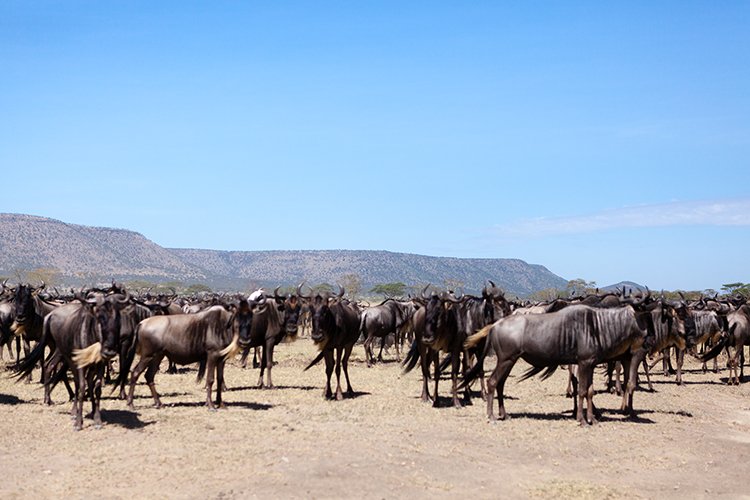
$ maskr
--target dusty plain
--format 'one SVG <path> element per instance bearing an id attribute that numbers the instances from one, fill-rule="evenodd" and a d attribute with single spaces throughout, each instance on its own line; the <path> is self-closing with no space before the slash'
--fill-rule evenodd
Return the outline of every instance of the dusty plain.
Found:
<path id="1" fill-rule="evenodd" d="M 571 417 L 572 402 L 565 397 L 566 372 L 560 370 L 547 382 L 536 379 L 516 383 L 525 366 L 516 366 L 506 387 L 509 421 L 488 424 L 485 405 L 479 398 L 458 411 L 449 405 L 450 379 L 440 381 L 441 407 L 434 408 L 419 401 L 421 382 L 418 371 L 403 375 L 393 352 L 375 367 L 367 368 L 361 343 L 354 347 L 350 372 L 356 398 L 328 402 L 321 397 L 325 378 L 323 364 L 302 371 L 317 352 L 307 337 L 276 347 L 275 390 L 257 389 L 258 370 L 241 368 L 235 359 L 226 367 L 227 409 L 211 412 L 205 408 L 205 390 L 195 382 L 196 367 L 186 367 L 173 376 L 160 371 L 155 381 L 166 407 L 155 410 L 148 389 L 141 380 L 136 389 L 135 412 L 108 393 L 102 404 L 105 426 L 97 431 L 87 418 L 82 431 L 74 433 L 65 390 L 61 385 L 53 392 L 54 406 L 43 406 L 40 384 L 16 383 L 7 372 L 0 374 L 0 404 L 4 425 L 0 437 L 0 498 L 404 498 L 450 497 L 481 498 L 738 498 L 750 495 L 750 382 L 738 387 L 726 385 L 727 371 L 702 373 L 696 360 L 689 359 L 683 387 L 661 374 L 653 374 L 655 392 L 638 391 L 635 395 L 636 419 L 628 419 L 618 413 L 620 398 L 604 392 L 604 375 L 596 374 L 596 402 L 603 412 L 599 425 L 580 427 Z M 485 368 L 493 368 L 495 358 L 489 358 Z"/>

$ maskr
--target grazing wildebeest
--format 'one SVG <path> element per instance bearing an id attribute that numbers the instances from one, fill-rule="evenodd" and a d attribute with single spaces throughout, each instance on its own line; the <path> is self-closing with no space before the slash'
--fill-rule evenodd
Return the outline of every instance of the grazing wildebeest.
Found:
<path id="1" fill-rule="evenodd" d="M 129 302 L 129 294 L 125 293 L 108 295 L 97 294 L 92 297 L 77 296 L 78 302 L 64 305 L 53 310 L 44 319 L 42 337 L 35 348 L 14 368 L 20 378 L 31 373 L 35 365 L 43 360 L 45 347 L 49 345 L 51 352 L 46 364 L 51 370 L 49 377 L 43 374 L 42 381 L 45 385 L 45 402 L 50 403 L 49 392 L 52 381 L 52 372 L 56 371 L 58 379 L 62 377 L 67 382 L 67 373 L 69 369 L 74 371 L 75 395 L 72 411 L 75 415 L 74 430 L 81 430 L 83 423 L 83 404 L 87 393 L 91 401 L 94 423 L 98 429 L 102 423 L 100 409 L 101 391 L 106 363 L 117 354 L 119 345 L 120 319 L 120 309 Z"/>
<path id="2" fill-rule="evenodd" d="M 166 356 L 172 361 L 180 365 L 200 363 L 198 377 L 199 382 L 206 371 L 206 406 L 212 410 L 216 408 L 211 397 L 215 371 L 217 383 L 216 406 L 225 407 L 222 398 L 224 363 L 233 355 L 249 343 L 253 316 L 252 307 L 256 305 L 243 299 L 234 306 L 235 312 L 230 312 L 222 306 L 217 305 L 195 314 L 179 314 L 164 316 L 152 316 L 141 321 L 136 330 L 135 348 L 130 350 L 126 364 L 121 370 L 121 375 L 118 383 L 122 386 L 126 381 L 127 371 L 132 363 L 136 349 L 140 356 L 139 362 L 132 370 L 127 401 L 128 406 L 132 409 L 135 385 L 142 372 L 146 370 L 146 380 L 157 408 L 162 406 L 159 396 L 155 388 L 154 379 L 162 359 Z"/>
<path id="3" fill-rule="evenodd" d="M 250 347 L 261 347 L 260 375 L 258 382 L 258 387 L 264 388 L 264 373 L 267 369 L 267 388 L 273 388 L 272 373 L 274 347 L 280 343 L 287 336 L 292 339 L 296 338 L 301 305 L 297 295 L 291 294 L 287 297 L 278 295 L 279 287 L 276 287 L 272 299 L 263 294 L 257 295 L 257 305 L 254 311 L 250 343 L 244 349 L 241 363 L 245 365 Z"/>
<path id="4" fill-rule="evenodd" d="M 323 294 L 318 294 L 314 297 L 309 296 L 301 296 L 307 300 L 307 307 L 310 311 L 312 326 L 311 337 L 320 352 L 315 358 L 305 369 L 306 370 L 318 363 L 321 359 L 325 359 L 326 371 L 326 385 L 324 391 L 324 398 L 340 400 L 344 398 L 341 387 L 340 374 L 343 369 L 347 384 L 347 392 L 350 397 L 354 396 L 348 372 L 348 361 L 353 347 L 359 336 L 360 313 L 355 305 L 343 299 L 344 288 L 340 287 L 339 295 L 333 297 Z M 331 377 L 335 366 L 337 385 L 335 393 L 331 390 Z"/>
<path id="5" fill-rule="evenodd" d="M 384 340 L 388 334 L 395 334 L 409 319 L 416 309 L 411 301 L 400 301 L 393 298 L 387 298 L 378 305 L 366 308 L 362 311 L 359 328 L 360 334 L 365 337 L 364 348 L 368 367 L 372 366 L 374 359 L 372 344 L 376 336 Z M 400 355 L 398 339 L 396 339 L 395 346 L 398 360 L 400 361 Z M 382 343 L 378 360 L 382 362 Z"/>
<path id="6" fill-rule="evenodd" d="M 585 422 L 594 423 L 593 390 L 593 371 L 596 364 L 615 358 L 624 358 L 629 368 L 628 389 L 624 395 L 622 409 L 626 411 L 632 411 L 632 391 L 635 378 L 633 371 L 634 364 L 627 363 L 629 357 L 645 344 L 649 347 L 653 339 L 654 329 L 650 311 L 640 311 L 641 301 L 629 306 L 603 309 L 582 305 L 573 305 L 556 312 L 533 315 L 513 315 L 503 318 L 469 338 L 468 344 L 476 343 L 483 337 L 488 337 L 485 349 L 480 360 L 463 381 L 464 386 L 474 379 L 482 369 L 482 360 L 490 349 L 497 355 L 497 365 L 488 382 L 488 393 L 492 394 L 496 389 L 499 401 L 499 419 L 506 418 L 503 394 L 505 382 L 513 366 L 520 357 L 533 367 L 523 375 L 522 380 L 545 370 L 544 378 L 549 377 L 560 364 L 577 364 L 579 384 L 576 418 L 581 424 Z M 496 420 L 493 410 L 493 397 L 489 397 L 487 407 L 488 419 Z M 584 421 L 583 402 L 587 402 L 587 413 Z"/>

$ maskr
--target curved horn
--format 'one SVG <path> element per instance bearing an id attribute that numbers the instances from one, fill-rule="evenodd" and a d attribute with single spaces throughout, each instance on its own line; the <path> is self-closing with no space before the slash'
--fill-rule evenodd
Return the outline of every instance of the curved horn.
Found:
<path id="1" fill-rule="evenodd" d="M 339 291 L 337 295 L 337 296 L 340 300 L 343 296 L 345 292 L 344 286 L 338 285 L 339 287 Z"/>
<path id="2" fill-rule="evenodd" d="M 429 283 L 420 291 L 420 295 L 419 295 L 421 299 L 427 300 L 427 298 L 425 295 L 426 292 L 430 285 Z"/>
<path id="3" fill-rule="evenodd" d="M 116 302 L 120 304 L 124 304 L 129 302 L 131 297 L 129 291 L 125 289 L 123 294 L 119 294 L 124 298 L 120 298 L 116 296 L 115 297 Z"/>
<path id="4" fill-rule="evenodd" d="M 302 287 L 305 285 L 306 281 L 304 281 L 298 285 L 297 290 L 297 295 L 302 298 L 309 299 L 311 298 L 311 295 L 304 295 L 302 292 Z"/>
<path id="5" fill-rule="evenodd" d="M 281 286 L 277 286 L 274 290 L 273 295 L 275 299 L 285 299 L 285 297 L 283 296 L 278 295 L 279 289 L 280 291 Z"/>

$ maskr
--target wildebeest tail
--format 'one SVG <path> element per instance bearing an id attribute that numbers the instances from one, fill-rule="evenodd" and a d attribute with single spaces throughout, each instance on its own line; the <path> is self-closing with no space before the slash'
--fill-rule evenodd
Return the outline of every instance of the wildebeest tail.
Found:
<path id="1" fill-rule="evenodd" d="M 476 342 L 473 342 L 473 347 L 482 347 L 481 349 L 477 349 L 476 354 L 477 359 L 474 365 L 466 374 L 463 381 L 459 384 L 458 389 L 462 389 L 466 387 L 483 373 L 484 369 L 483 364 L 489 349 L 490 343 L 488 337 L 493 325 L 488 325 L 467 339 L 464 345 L 468 348 L 469 341 L 472 337 L 476 337 Z M 484 346 L 481 346 L 480 342 L 484 342 Z"/>
<path id="2" fill-rule="evenodd" d="M 476 347 L 481 341 L 487 337 L 489 333 L 492 328 L 493 324 L 491 324 L 484 327 L 475 333 L 471 335 L 465 340 L 464 345 L 465 349 L 470 349 Z"/>
<path id="3" fill-rule="evenodd" d="M 30 351 L 28 355 L 23 358 L 18 360 L 11 368 L 13 375 L 18 381 L 31 374 L 36 365 L 42 360 L 43 362 L 44 352 L 49 336 L 49 324 L 47 320 L 43 324 L 43 331 L 41 339 L 34 348 Z"/>
<path id="4" fill-rule="evenodd" d="M 541 380 L 545 380 L 549 378 L 557 369 L 559 365 L 554 365 L 550 366 L 534 366 L 529 369 L 519 378 L 518 383 L 532 377 L 543 371 L 545 372 L 541 375 Z"/>
<path id="5" fill-rule="evenodd" d="M 207 358 L 205 356 L 199 361 L 199 365 L 196 379 L 196 383 L 198 383 L 202 381 L 205 375 L 206 371 L 207 362 Z"/>
<path id="6" fill-rule="evenodd" d="M 303 371 L 306 371 L 319 362 L 325 355 L 325 350 L 321 350 L 318 354 Z"/>
<path id="7" fill-rule="evenodd" d="M 700 358 L 702 362 L 705 362 L 716 358 L 727 345 L 733 336 L 737 324 L 734 324 L 729 330 L 729 335 L 723 335 L 716 344 L 710 351 L 706 353 Z"/>
<path id="8" fill-rule="evenodd" d="M 415 338 L 413 341 L 409 351 L 407 355 L 402 364 L 403 368 L 403 373 L 407 373 L 411 371 L 416 365 L 419 361 L 420 357 L 418 346 L 418 339 Z"/>

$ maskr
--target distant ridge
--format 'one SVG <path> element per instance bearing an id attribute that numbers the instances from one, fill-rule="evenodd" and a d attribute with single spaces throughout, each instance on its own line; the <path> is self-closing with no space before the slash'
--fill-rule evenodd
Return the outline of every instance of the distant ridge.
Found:
<path id="1" fill-rule="evenodd" d="M 55 270 L 64 284 L 89 283 L 93 280 L 146 280 L 155 282 L 178 281 L 189 283 L 204 283 L 217 290 L 243 290 L 252 285 L 269 286 L 296 284 L 303 280 L 313 284 L 323 283 L 336 284 L 345 274 L 356 274 L 360 278 L 364 292 L 378 283 L 402 282 L 408 285 L 434 284 L 441 287 L 451 283 L 460 285 L 467 293 L 479 291 L 489 278 L 511 295 L 525 296 L 546 288 L 564 288 L 568 282 L 540 265 L 531 265 L 519 259 L 485 259 L 434 257 L 385 251 L 350 250 L 268 251 L 224 251 L 193 249 L 170 249 L 162 247 L 138 233 L 128 230 L 70 224 L 50 218 L 19 214 L 0 214 L 0 275 L 11 277 L 20 272 L 42 268 Z"/>

